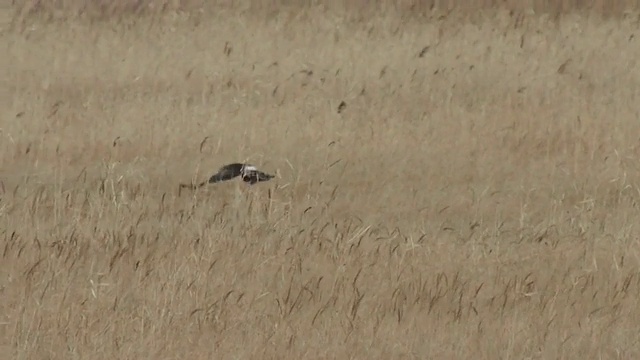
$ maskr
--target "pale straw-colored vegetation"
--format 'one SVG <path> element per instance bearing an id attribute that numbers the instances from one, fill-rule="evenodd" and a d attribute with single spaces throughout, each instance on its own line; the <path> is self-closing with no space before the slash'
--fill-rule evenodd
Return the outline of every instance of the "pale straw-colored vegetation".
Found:
<path id="1" fill-rule="evenodd" d="M 0 348 L 8 359 L 553 359 L 640 358 L 640 107 L 640 30 L 637 13 L 619 10 L 606 16 L 584 10 L 549 13 L 486 8 L 475 12 L 387 6 L 385 11 L 358 11 L 351 7 L 312 6 L 208 7 L 198 10 L 195 1 L 181 10 L 175 2 L 155 11 L 86 8 L 62 1 L 50 6 L 22 3 L 4 11 L 9 20 L 2 29 L 0 71 L 4 91 L 0 127 Z M 224 163 L 246 160 L 277 176 L 273 181 L 249 187 L 237 180 L 178 195 L 178 183 L 203 180 Z"/>

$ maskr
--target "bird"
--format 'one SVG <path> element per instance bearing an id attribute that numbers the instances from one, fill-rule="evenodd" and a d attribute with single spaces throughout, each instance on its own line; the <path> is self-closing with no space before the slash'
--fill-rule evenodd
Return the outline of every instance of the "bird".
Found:
<path id="1" fill-rule="evenodd" d="M 241 163 L 230 163 L 219 168 L 217 172 L 211 176 L 208 180 L 196 185 L 192 184 L 180 184 L 180 189 L 185 188 L 190 188 L 192 189 L 199 188 L 208 184 L 216 183 L 233 179 L 240 176 L 244 182 L 253 185 L 259 182 L 265 182 L 275 177 L 275 176 L 261 171 L 251 164 Z"/>

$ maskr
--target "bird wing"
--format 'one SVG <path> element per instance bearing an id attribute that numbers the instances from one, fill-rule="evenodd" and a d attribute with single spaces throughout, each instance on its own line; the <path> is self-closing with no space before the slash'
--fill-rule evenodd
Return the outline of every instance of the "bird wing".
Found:
<path id="1" fill-rule="evenodd" d="M 220 168 L 218 172 L 210 177 L 210 178 L 208 182 L 210 183 L 214 183 L 222 181 L 226 181 L 234 178 L 240 175 L 241 175 L 241 171 L 234 166 L 225 166 L 221 168 Z"/>

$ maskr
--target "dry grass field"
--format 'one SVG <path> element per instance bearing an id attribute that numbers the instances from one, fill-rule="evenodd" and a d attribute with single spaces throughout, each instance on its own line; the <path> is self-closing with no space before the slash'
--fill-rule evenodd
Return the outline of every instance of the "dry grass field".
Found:
<path id="1" fill-rule="evenodd" d="M 391 12 L 361 16 L 314 8 L 255 14 L 234 10 L 191 12 L 168 11 L 152 16 L 122 16 L 105 19 L 23 19 L 1 31 L 0 200 L 0 358 L 13 359 L 640 359 L 640 23 L 637 14 L 604 18 L 583 12 L 554 17 L 486 10 L 474 13 L 408 17 Z M 236 180 L 179 195 L 178 183 L 203 180 L 225 162 L 248 161 L 277 176 L 273 181 L 250 187 Z"/>

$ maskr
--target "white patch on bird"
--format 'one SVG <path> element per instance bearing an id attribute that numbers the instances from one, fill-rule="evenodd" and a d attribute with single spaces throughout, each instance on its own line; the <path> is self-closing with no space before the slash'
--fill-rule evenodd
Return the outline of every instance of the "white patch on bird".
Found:
<path id="1" fill-rule="evenodd" d="M 255 166 L 251 166 L 249 165 L 244 167 L 244 171 L 247 172 L 257 171 L 257 168 Z"/>

